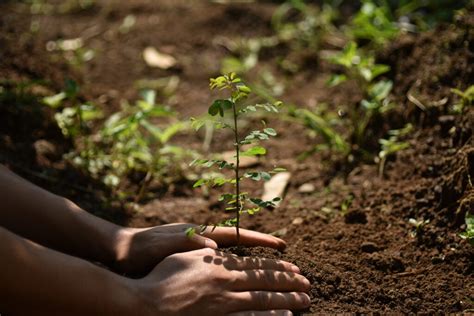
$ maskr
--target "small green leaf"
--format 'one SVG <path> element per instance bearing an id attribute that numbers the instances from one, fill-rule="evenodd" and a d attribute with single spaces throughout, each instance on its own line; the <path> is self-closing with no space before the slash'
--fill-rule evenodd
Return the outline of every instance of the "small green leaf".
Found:
<path id="1" fill-rule="evenodd" d="M 241 156 L 250 156 L 265 155 L 266 153 L 266 149 L 263 147 L 259 146 L 255 146 L 245 151 L 240 153 Z"/>
<path id="2" fill-rule="evenodd" d="M 229 100 L 225 100 L 220 99 L 216 100 L 215 100 L 211 106 L 209 108 L 208 113 L 212 116 L 214 116 L 218 114 L 222 117 L 224 116 L 224 111 L 228 109 L 232 108 L 233 103 Z"/>
<path id="3" fill-rule="evenodd" d="M 277 132 L 272 128 L 265 128 L 264 131 L 267 135 L 274 136 L 278 135 L 277 134 Z"/>
<path id="4" fill-rule="evenodd" d="M 245 85 L 241 84 L 237 85 L 238 90 L 247 94 L 251 93 L 251 89 Z"/>
<path id="5" fill-rule="evenodd" d="M 69 99 L 76 97 L 79 92 L 79 87 L 75 81 L 70 79 L 67 79 L 65 82 L 65 92 L 68 98 L 71 98 Z"/>
<path id="6" fill-rule="evenodd" d="M 191 118 L 191 127 L 196 131 L 198 131 L 201 127 L 205 125 L 205 120 L 193 118 Z"/>
<path id="7" fill-rule="evenodd" d="M 194 227 L 190 227 L 186 229 L 185 232 L 186 236 L 189 238 L 191 238 L 196 232 Z"/>
<path id="8" fill-rule="evenodd" d="M 260 173 L 263 180 L 265 181 L 269 181 L 271 179 L 271 175 L 269 173 L 265 172 L 262 172 Z"/>
<path id="9" fill-rule="evenodd" d="M 61 105 L 63 100 L 65 100 L 67 96 L 65 92 L 62 92 L 55 95 L 46 97 L 43 98 L 43 103 L 44 103 L 52 108 L 56 108 L 60 106 Z"/>
<path id="10" fill-rule="evenodd" d="M 206 182 L 207 184 L 207 180 L 205 179 L 200 179 L 198 180 L 194 183 L 193 188 L 196 188 L 201 186 L 205 184 Z"/>
<path id="11" fill-rule="evenodd" d="M 325 83 L 330 87 L 334 87 L 338 85 L 347 80 L 347 76 L 343 74 L 335 74 L 330 77 L 330 79 Z"/>

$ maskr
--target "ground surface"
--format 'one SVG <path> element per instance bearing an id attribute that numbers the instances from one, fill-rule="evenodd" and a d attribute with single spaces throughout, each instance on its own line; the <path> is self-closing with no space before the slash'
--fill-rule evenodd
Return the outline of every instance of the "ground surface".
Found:
<path id="1" fill-rule="evenodd" d="M 269 143 L 269 156 L 261 165 L 268 167 L 279 164 L 293 173 L 282 205 L 274 210 L 265 210 L 254 217 L 244 219 L 243 226 L 268 233 L 278 232 L 290 245 L 284 254 L 262 249 L 244 250 L 248 254 L 281 258 L 297 263 L 313 284 L 311 294 L 313 303 L 309 312 L 355 312 L 452 313 L 474 308 L 474 248 L 457 236 L 463 227 L 463 213 L 474 208 L 474 169 L 473 108 L 461 116 L 446 115 L 444 110 L 454 102 L 450 87 L 464 88 L 473 83 L 473 14 L 458 20 L 455 27 L 442 26 L 428 34 L 403 36 L 381 54 L 380 59 L 392 67 L 389 76 L 394 82 L 396 100 L 405 109 L 393 115 L 393 121 L 408 120 L 417 126 L 408 139 L 411 146 L 388 163 L 385 178 L 379 178 L 376 164 L 360 164 L 349 170 L 341 170 L 319 153 L 300 162 L 295 158 L 317 141 L 306 135 L 305 128 L 293 122 L 270 120 L 280 133 L 277 139 Z M 47 80 L 50 91 L 32 91 L 36 96 L 61 90 L 64 78 L 71 77 L 80 82 L 82 98 L 101 104 L 108 112 L 117 109 L 120 99 L 137 97 L 134 82 L 141 79 L 177 75 L 181 82 L 172 103 L 183 119 L 204 112 L 212 98 L 207 88 L 208 77 L 218 75 L 220 59 L 228 52 L 217 42 L 220 37 L 259 36 L 271 34 L 270 19 L 276 5 L 271 3 L 227 5 L 212 4 L 206 1 L 103 1 L 88 10 L 73 14 L 30 15 L 22 5 L 0 4 L 0 78 L 12 81 Z M 143 205 L 141 211 L 135 212 L 106 204 L 103 197 L 110 193 L 100 184 L 66 164 L 60 156 L 71 147 L 70 141 L 64 139 L 52 119 L 52 113 L 25 93 L 0 99 L 0 161 L 34 182 L 71 198 L 92 212 L 122 224 L 144 226 L 178 222 L 211 223 L 222 216 L 216 195 L 204 198 L 199 190 L 190 190 L 191 183 L 178 184 Z M 310 63 L 296 75 L 280 75 L 287 87 L 282 100 L 304 107 L 313 107 L 322 101 L 334 107 L 355 101 L 350 84 L 329 90 L 324 83 L 328 76 L 328 66 L 321 62 L 316 64 Z M 97 51 L 95 58 L 79 69 L 73 69 L 45 49 L 48 40 L 83 37 L 87 46 Z M 141 53 L 148 45 L 174 55 L 179 61 L 178 67 L 170 70 L 159 70 L 146 67 Z M 138 18 L 135 26 L 127 35 L 117 31 L 124 18 L 132 13 Z M 202 136 L 182 136 L 177 139 L 188 147 L 200 148 Z M 263 55 L 262 64 L 272 65 L 272 61 L 287 52 L 283 49 Z M 410 218 L 430 221 L 414 237 Z M 229 150 L 225 136 L 212 142 L 211 151 Z M 354 197 L 346 215 L 339 213 L 340 206 L 350 195 Z M 407 98 L 413 94 L 430 109 L 422 111 Z M 297 189 L 304 183 L 314 184 L 314 193 L 300 193 Z M 41 27 L 33 36 L 29 30 L 32 20 Z"/>

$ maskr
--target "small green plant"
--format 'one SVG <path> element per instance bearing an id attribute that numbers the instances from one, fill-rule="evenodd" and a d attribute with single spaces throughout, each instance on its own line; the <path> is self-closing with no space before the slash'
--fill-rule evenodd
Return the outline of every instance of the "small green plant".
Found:
<path id="1" fill-rule="evenodd" d="M 379 6 L 371 0 L 364 0 L 360 9 L 353 18 L 348 28 L 348 32 L 351 37 L 355 39 L 368 41 L 376 48 L 382 46 L 399 35 L 400 30 L 398 26 L 395 22 L 390 9 L 390 8 L 384 0 Z"/>
<path id="2" fill-rule="evenodd" d="M 65 82 L 65 90 L 55 95 L 43 98 L 43 103 L 59 111 L 55 113 L 54 117 L 63 135 L 74 140 L 76 142 L 75 146 L 82 151 L 88 153 L 92 143 L 91 139 L 86 136 L 92 133 L 92 125 L 95 120 L 101 119 L 103 115 L 102 111 L 93 104 L 88 102 L 80 102 L 78 99 L 79 87 L 75 81 L 68 79 Z M 88 158 L 86 162 L 90 162 Z"/>
<path id="3" fill-rule="evenodd" d="M 351 144 L 347 141 L 345 137 L 337 128 L 342 122 L 340 118 L 336 115 L 332 115 L 332 112 L 325 113 L 324 111 L 319 111 L 319 109 L 315 111 L 311 111 L 307 109 L 297 109 L 289 115 L 293 115 L 303 121 L 306 126 L 312 131 L 319 135 L 323 138 L 324 143 L 318 145 L 308 152 L 304 153 L 300 158 L 305 158 L 310 154 L 315 152 L 327 150 L 334 152 L 346 157 L 351 153 Z"/>
<path id="4" fill-rule="evenodd" d="M 324 4 L 320 6 L 316 6 L 308 4 L 300 0 L 285 1 L 281 6 L 279 6 L 272 17 L 272 25 L 276 34 L 277 42 L 281 44 L 285 44 L 289 49 L 289 55 L 293 53 L 297 54 L 305 50 L 305 55 L 311 54 L 316 58 L 323 46 L 328 43 L 338 45 L 342 42 L 342 33 L 335 27 L 333 23 L 337 16 L 338 11 L 335 7 L 328 4 Z M 296 72 L 301 66 L 298 60 L 292 60 L 290 55 L 279 63 L 283 69 L 292 72 Z"/>
<path id="5" fill-rule="evenodd" d="M 426 224 L 427 226 L 430 222 L 430 220 L 429 219 L 425 220 L 421 219 L 418 220 L 414 218 L 410 218 L 408 221 L 408 223 L 414 227 L 414 230 L 409 234 L 413 237 L 421 237 L 421 235 L 423 234 Z"/>
<path id="6" fill-rule="evenodd" d="M 385 165 L 388 158 L 398 152 L 409 147 L 409 143 L 398 140 L 404 136 L 409 134 L 413 129 L 412 124 L 408 123 L 405 127 L 401 129 L 391 130 L 387 133 L 391 136 L 387 139 L 380 139 L 379 142 L 381 146 L 381 150 L 380 150 L 378 155 L 379 171 L 379 176 L 382 177 L 384 173 Z"/>
<path id="7" fill-rule="evenodd" d="M 330 62 L 343 67 L 343 73 L 339 74 L 333 75 L 328 82 L 329 86 L 333 87 L 347 80 L 351 80 L 356 83 L 363 97 L 358 106 L 350 107 L 347 112 L 351 130 L 350 143 L 355 145 L 359 148 L 363 148 L 363 143 L 366 136 L 368 125 L 376 118 L 394 108 L 395 104 L 391 101 L 389 95 L 393 85 L 392 81 L 388 80 L 375 80 L 381 75 L 389 71 L 390 67 L 383 64 L 376 64 L 373 56 L 365 54 L 357 46 L 356 42 L 349 42 L 343 50 L 328 58 Z"/>
<path id="8" fill-rule="evenodd" d="M 210 79 L 210 88 L 228 91 L 229 98 L 215 100 L 208 109 L 208 113 L 211 118 L 210 122 L 218 129 L 227 129 L 231 131 L 233 136 L 234 156 L 235 161 L 230 161 L 211 159 L 195 159 L 191 164 L 210 168 L 214 166 L 221 170 L 233 170 L 233 177 L 226 177 L 219 174 L 200 178 L 195 182 L 194 187 L 209 186 L 222 186 L 228 183 L 234 187 L 233 192 L 228 192 L 221 195 L 219 200 L 226 203 L 228 207 L 225 209 L 234 212 L 234 217 L 213 226 L 235 226 L 237 242 L 239 239 L 240 216 L 245 213 L 251 215 L 257 212 L 262 208 L 274 206 L 281 198 L 277 197 L 269 201 L 264 201 L 260 198 L 252 197 L 242 190 L 242 182 L 246 179 L 257 181 L 268 181 L 272 174 L 285 170 L 281 168 L 275 168 L 270 171 L 257 171 L 243 172 L 240 163 L 240 157 L 245 156 L 258 156 L 266 154 L 266 149 L 259 143 L 277 135 L 276 131 L 268 126 L 263 121 L 263 129 L 253 131 L 244 137 L 240 135 L 239 127 L 241 118 L 245 115 L 260 110 L 277 113 L 281 102 L 261 104 L 246 105 L 242 102 L 249 97 L 251 90 L 234 72 Z M 196 131 L 205 124 L 208 119 L 192 119 Z M 187 229 L 187 235 L 195 234 L 195 228 Z M 201 232 L 207 227 L 201 226 Z"/>
<path id="9" fill-rule="evenodd" d="M 49 41 L 46 45 L 46 49 L 51 52 L 58 52 L 65 58 L 67 62 L 73 66 L 77 67 L 81 67 L 86 63 L 90 61 L 95 57 L 96 53 L 93 49 L 88 48 L 84 46 L 84 39 L 80 38 L 65 39 L 61 39 L 54 41 Z"/>
<path id="10" fill-rule="evenodd" d="M 466 231 L 461 233 L 460 236 L 461 238 L 466 239 L 473 247 L 474 245 L 474 214 L 469 212 L 467 212 L 465 218 L 466 227 Z"/>

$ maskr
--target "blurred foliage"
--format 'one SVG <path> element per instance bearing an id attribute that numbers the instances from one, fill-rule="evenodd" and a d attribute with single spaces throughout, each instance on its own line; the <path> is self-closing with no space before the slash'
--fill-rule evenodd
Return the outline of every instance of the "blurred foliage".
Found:
<path id="1" fill-rule="evenodd" d="M 162 184 L 168 184 L 184 176 L 184 160 L 192 156 L 192 152 L 181 147 L 169 144 L 170 139 L 176 134 L 187 128 L 187 124 L 176 119 L 176 114 L 164 105 L 156 104 L 156 92 L 152 90 L 145 90 L 141 92 L 142 98 L 133 104 L 123 102 L 121 111 L 115 113 L 107 117 L 105 121 L 97 121 L 104 117 L 102 110 L 90 102 L 86 103 L 79 102 L 78 97 L 79 87 L 72 81 L 67 81 L 65 90 L 55 95 L 44 98 L 44 103 L 58 111 L 54 116 L 64 135 L 74 140 L 76 149 L 65 156 L 68 160 L 85 170 L 94 177 L 102 180 L 104 184 L 112 188 L 123 198 L 129 198 L 128 194 L 123 190 L 127 184 L 123 181 L 132 175 L 141 174 L 140 189 L 136 193 L 135 201 L 139 201 L 143 196 L 148 185 L 154 180 Z M 166 123 L 160 125 L 154 121 L 167 118 Z"/>

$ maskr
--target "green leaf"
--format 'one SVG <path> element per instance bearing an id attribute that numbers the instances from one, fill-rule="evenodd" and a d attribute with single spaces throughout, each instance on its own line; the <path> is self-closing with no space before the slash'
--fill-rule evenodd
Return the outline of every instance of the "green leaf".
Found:
<path id="1" fill-rule="evenodd" d="M 263 147 L 259 146 L 255 146 L 247 150 L 240 153 L 241 156 L 250 156 L 265 155 L 266 153 L 266 149 Z"/>
<path id="2" fill-rule="evenodd" d="M 237 87 L 239 91 L 245 93 L 245 94 L 249 94 L 251 93 L 251 89 L 247 86 L 243 84 L 238 84 Z"/>
<path id="3" fill-rule="evenodd" d="M 79 87 L 75 81 L 70 79 L 67 79 L 65 82 L 65 92 L 68 98 L 71 98 L 69 99 L 76 97 L 79 92 Z"/>
<path id="4" fill-rule="evenodd" d="M 198 131 L 201 127 L 205 125 L 206 121 L 202 119 L 197 119 L 192 117 L 190 120 L 191 120 L 191 127 L 196 131 Z"/>
<path id="5" fill-rule="evenodd" d="M 225 100 L 220 99 L 216 100 L 215 100 L 211 106 L 209 108 L 208 113 L 212 116 L 216 116 L 218 113 L 222 118 L 224 115 L 224 111 L 228 109 L 232 108 L 233 104 L 234 103 L 229 100 Z"/>
<path id="6" fill-rule="evenodd" d="M 156 100 L 156 91 L 155 91 L 151 89 L 145 89 L 140 92 L 141 97 L 142 97 L 145 102 L 151 105 L 154 105 Z"/>
<path id="7" fill-rule="evenodd" d="M 369 89 L 369 93 L 371 97 L 379 102 L 388 97 L 389 94 L 392 89 L 393 85 L 392 81 L 388 80 L 383 80 L 377 82 L 371 86 L 370 87 Z"/>
<path id="8" fill-rule="evenodd" d="M 51 107 L 51 108 L 55 108 L 59 107 L 62 103 L 62 101 L 66 99 L 67 96 L 65 92 L 62 92 L 55 95 L 46 97 L 43 98 L 43 103 Z"/>
<path id="9" fill-rule="evenodd" d="M 186 229 L 185 232 L 186 236 L 189 238 L 191 238 L 196 232 L 194 227 L 190 227 Z"/>
<path id="10" fill-rule="evenodd" d="M 334 87 L 338 85 L 347 80 L 347 76 L 343 74 L 333 74 L 330 78 L 326 83 L 329 87 Z"/>
<path id="11" fill-rule="evenodd" d="M 276 136 L 277 134 L 277 132 L 272 128 L 265 128 L 264 131 L 267 135 L 272 136 Z"/>
<path id="12" fill-rule="evenodd" d="M 380 75 L 389 71 L 390 71 L 390 66 L 382 64 L 376 64 L 375 66 L 374 64 L 371 70 L 372 74 L 372 79 L 373 79 Z"/>
<path id="13" fill-rule="evenodd" d="M 196 188 L 201 186 L 207 183 L 207 180 L 205 179 L 200 179 L 198 180 L 194 183 L 193 188 Z"/>

